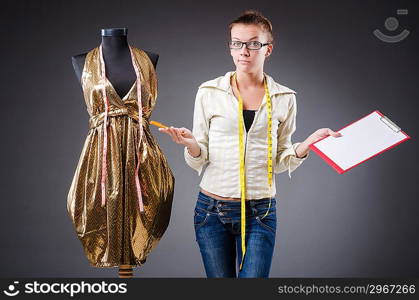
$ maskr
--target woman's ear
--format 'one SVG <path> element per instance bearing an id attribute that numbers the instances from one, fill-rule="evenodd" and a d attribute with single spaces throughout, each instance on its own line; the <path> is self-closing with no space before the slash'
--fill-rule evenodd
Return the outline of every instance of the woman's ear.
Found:
<path id="1" fill-rule="evenodd" d="M 267 50 L 265 54 L 265 57 L 268 58 L 272 53 L 273 49 L 273 45 L 272 44 L 268 44 L 270 45 L 267 45 Z"/>

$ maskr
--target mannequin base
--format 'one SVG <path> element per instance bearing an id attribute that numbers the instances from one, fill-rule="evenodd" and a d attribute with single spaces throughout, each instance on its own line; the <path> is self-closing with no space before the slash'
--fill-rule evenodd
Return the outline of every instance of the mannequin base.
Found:
<path id="1" fill-rule="evenodd" d="M 131 265 L 120 265 L 119 268 L 119 278 L 132 278 L 133 276 L 133 269 Z"/>

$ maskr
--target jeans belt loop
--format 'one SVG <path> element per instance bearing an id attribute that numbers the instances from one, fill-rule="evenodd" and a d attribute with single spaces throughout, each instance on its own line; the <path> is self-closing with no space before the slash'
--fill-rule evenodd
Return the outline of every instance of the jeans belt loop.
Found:
<path id="1" fill-rule="evenodd" d="M 250 200 L 248 201 L 253 214 L 253 215 L 257 215 L 258 212 L 255 206 L 255 202 L 252 200 Z"/>
<path id="2" fill-rule="evenodd" d="M 211 211 L 214 206 L 214 199 L 213 198 L 209 198 L 210 203 L 207 208 L 208 211 Z"/>

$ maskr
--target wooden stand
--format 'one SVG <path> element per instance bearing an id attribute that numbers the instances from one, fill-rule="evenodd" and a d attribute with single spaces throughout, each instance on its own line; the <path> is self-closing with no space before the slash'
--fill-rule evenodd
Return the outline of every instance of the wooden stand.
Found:
<path id="1" fill-rule="evenodd" d="M 119 278 L 132 278 L 133 276 L 133 270 L 131 265 L 120 265 L 119 268 Z"/>

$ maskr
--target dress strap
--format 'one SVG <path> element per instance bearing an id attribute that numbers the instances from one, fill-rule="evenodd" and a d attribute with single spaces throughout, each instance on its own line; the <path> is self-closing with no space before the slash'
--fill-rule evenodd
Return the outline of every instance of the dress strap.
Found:
<path id="1" fill-rule="evenodd" d="M 106 201 L 106 192 L 105 183 L 107 172 L 107 165 L 106 161 L 107 161 L 106 157 L 107 153 L 107 120 L 108 114 L 109 104 L 106 92 L 106 83 L 105 79 L 106 73 L 102 50 L 102 45 L 100 45 L 99 50 L 99 54 L 101 66 L 102 91 L 105 107 L 105 112 L 103 124 L 103 142 L 102 161 L 102 165 L 101 188 L 101 192 L 102 200 L 101 205 L 104 206 Z"/>
<path id="2" fill-rule="evenodd" d="M 137 90 L 138 112 L 138 116 L 139 121 L 138 123 L 140 135 L 138 144 L 137 153 L 137 164 L 135 174 L 135 178 L 137 191 L 137 195 L 139 204 L 140 211 L 142 212 L 144 211 L 142 198 L 141 187 L 139 180 L 139 168 L 141 160 L 141 155 L 140 151 L 143 134 L 143 118 L 141 90 L 141 73 L 138 66 L 131 46 L 129 46 L 133 65 L 136 73 L 137 79 Z"/>

